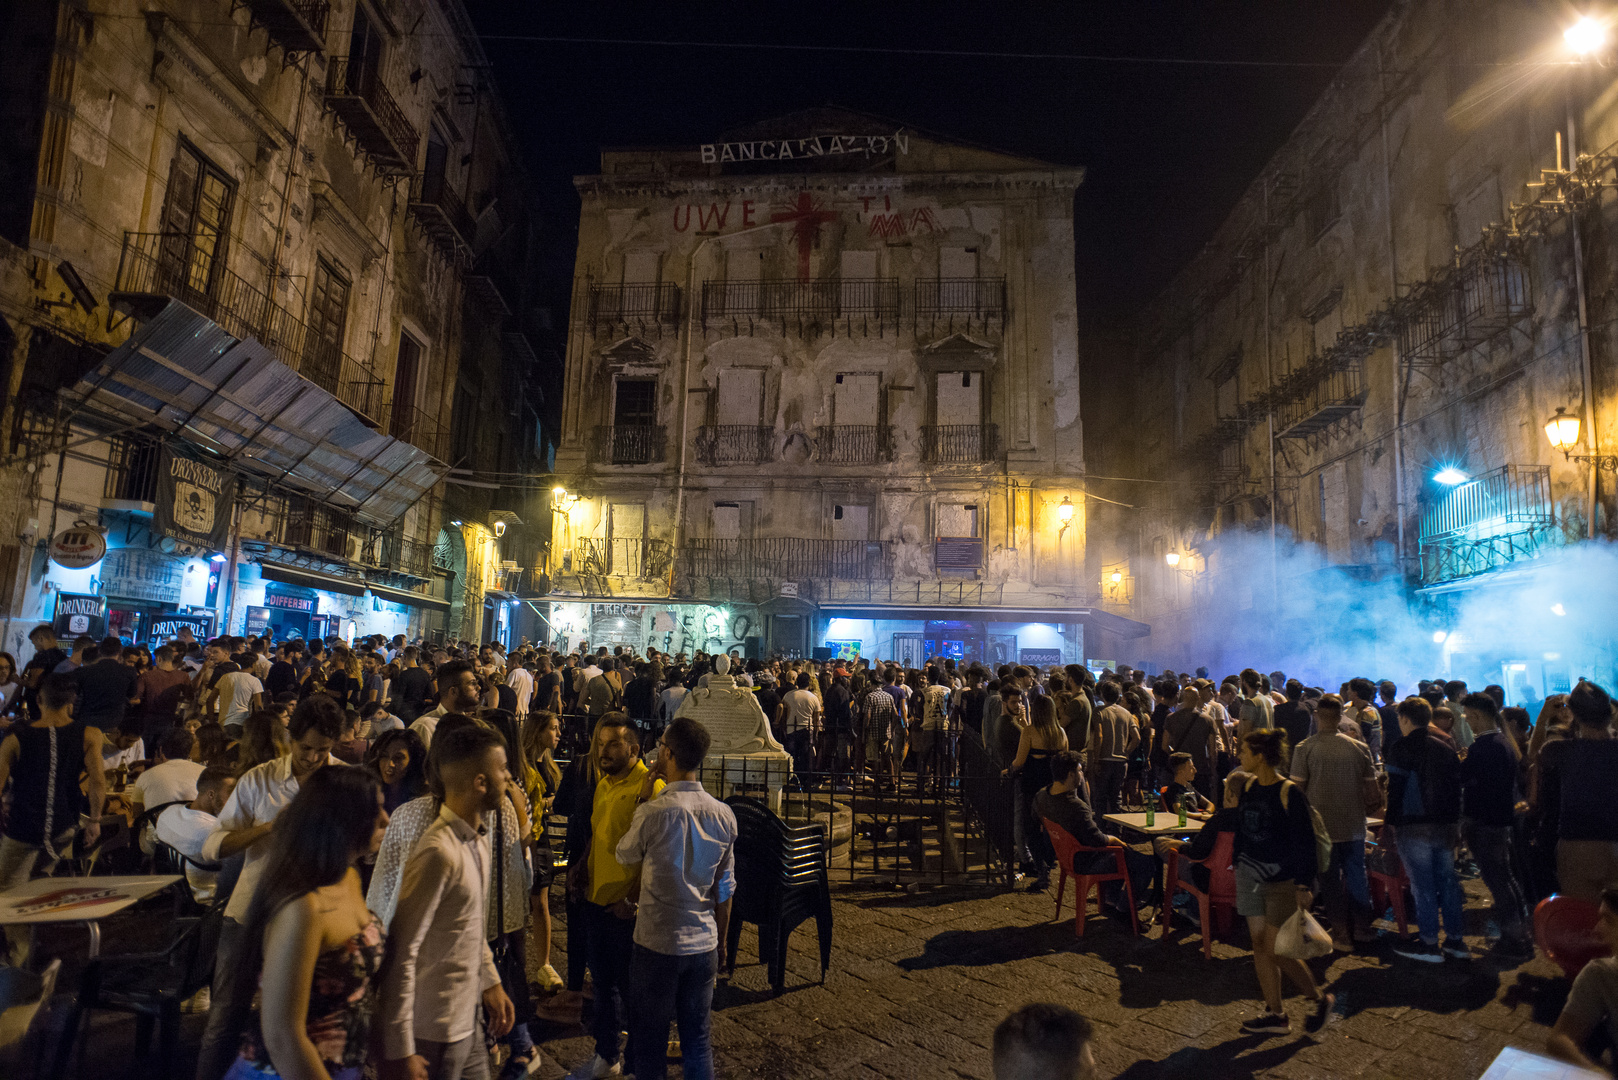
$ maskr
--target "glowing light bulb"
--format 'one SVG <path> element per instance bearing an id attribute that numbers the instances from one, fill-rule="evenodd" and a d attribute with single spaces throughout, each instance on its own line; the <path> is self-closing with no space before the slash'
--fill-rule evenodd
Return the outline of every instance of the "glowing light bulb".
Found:
<path id="1" fill-rule="evenodd" d="M 1112 583 L 1116 584 L 1121 582 L 1123 578 L 1122 572 L 1115 571 L 1109 576 Z"/>
<path id="2" fill-rule="evenodd" d="M 1453 466 L 1445 466 L 1434 474 L 1434 480 L 1438 483 L 1450 486 L 1454 486 L 1466 482 L 1468 478 L 1465 473 Z"/>
<path id="3" fill-rule="evenodd" d="M 1166 553 L 1165 558 L 1168 566 L 1172 567 L 1176 567 L 1180 564 L 1181 557 L 1180 553 L 1176 551 L 1170 551 Z"/>
<path id="4" fill-rule="evenodd" d="M 1563 604 L 1557 603 L 1551 606 L 1552 613 L 1560 617 L 1563 617 L 1567 614 Z"/>
<path id="5" fill-rule="evenodd" d="M 1590 54 L 1600 49 L 1606 42 L 1607 32 L 1605 26 L 1599 21 L 1589 16 L 1585 16 L 1576 21 L 1564 31 L 1564 40 L 1571 51 L 1581 56 Z"/>
<path id="6" fill-rule="evenodd" d="M 1448 637 L 1447 632 L 1440 630 L 1436 630 L 1432 635 L 1432 639 L 1435 644 L 1442 644 Z"/>

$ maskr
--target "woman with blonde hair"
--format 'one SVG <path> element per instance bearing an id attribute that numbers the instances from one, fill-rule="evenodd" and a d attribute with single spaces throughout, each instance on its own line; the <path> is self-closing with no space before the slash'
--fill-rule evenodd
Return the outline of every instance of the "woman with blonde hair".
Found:
<path id="1" fill-rule="evenodd" d="M 1030 702 L 1030 722 L 1022 728 L 1015 758 L 1007 773 L 1018 778 L 1018 797 L 1024 808 L 1024 821 L 1030 824 L 1025 831 L 1026 858 L 1037 872 L 1029 891 L 1038 892 L 1048 888 L 1050 871 L 1056 860 L 1043 829 L 1034 827 L 1038 820 L 1032 807 L 1035 795 L 1052 784 L 1051 757 L 1069 748 L 1066 733 L 1059 723 L 1055 703 L 1048 695 L 1036 695 Z"/>

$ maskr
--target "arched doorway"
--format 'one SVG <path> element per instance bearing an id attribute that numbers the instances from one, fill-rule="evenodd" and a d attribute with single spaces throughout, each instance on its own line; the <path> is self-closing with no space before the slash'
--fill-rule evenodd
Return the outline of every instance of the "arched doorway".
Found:
<path id="1" fill-rule="evenodd" d="M 433 557 L 434 568 L 448 573 L 450 579 L 447 588 L 446 593 L 450 606 L 445 618 L 445 633 L 447 638 L 460 638 L 466 610 L 464 585 L 467 572 L 467 551 L 463 535 L 459 528 L 441 528 L 435 542 Z"/>

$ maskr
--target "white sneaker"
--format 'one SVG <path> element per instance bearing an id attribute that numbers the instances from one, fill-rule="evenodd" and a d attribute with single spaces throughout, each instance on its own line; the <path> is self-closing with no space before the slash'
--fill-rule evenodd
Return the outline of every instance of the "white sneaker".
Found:
<path id="1" fill-rule="evenodd" d="M 605 1077 L 622 1075 L 622 1067 L 621 1062 L 615 1062 L 609 1063 L 597 1053 L 589 1062 L 580 1066 L 570 1074 L 570 1080 L 600 1080 Z"/>
<path id="2" fill-rule="evenodd" d="M 552 965 L 548 963 L 540 968 L 538 983 L 541 992 L 549 993 L 561 989 L 565 984 L 563 979 Z"/>

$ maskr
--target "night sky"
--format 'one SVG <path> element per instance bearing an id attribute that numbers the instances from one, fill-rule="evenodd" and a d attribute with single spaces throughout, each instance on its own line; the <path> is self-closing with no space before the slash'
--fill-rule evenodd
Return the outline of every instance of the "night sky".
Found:
<path id="1" fill-rule="evenodd" d="M 733 126 L 815 105 L 836 104 L 982 145 L 1089 170 L 1076 200 L 1078 303 L 1091 327 L 1155 293 L 1204 244 L 1242 191 L 1387 8 L 1388 0 L 1189 3 L 1050 3 L 1006 17 L 1011 4 L 643 4 L 468 0 L 550 226 L 550 269 L 564 299 L 572 262 L 578 203 L 570 177 L 597 171 L 600 146 L 698 144 Z M 697 42 L 1016 53 L 1051 53 L 1207 61 L 1213 64 L 701 47 Z M 660 41 L 686 44 L 579 43 L 531 40 L 527 37 Z"/>

